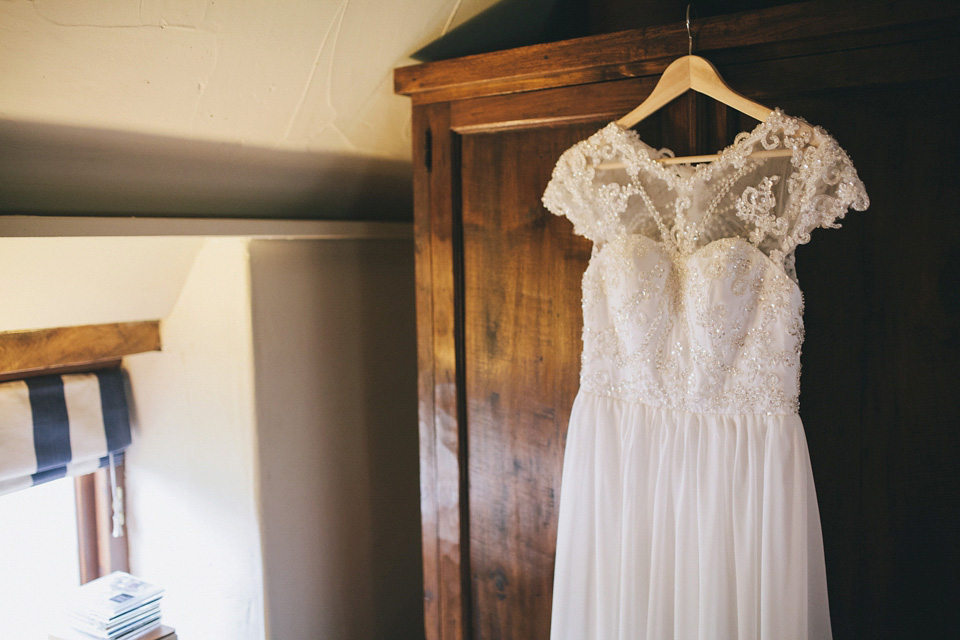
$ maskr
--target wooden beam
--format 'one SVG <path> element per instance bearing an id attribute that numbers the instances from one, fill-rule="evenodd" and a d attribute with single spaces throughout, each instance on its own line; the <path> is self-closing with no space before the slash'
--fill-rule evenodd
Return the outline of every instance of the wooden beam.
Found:
<path id="1" fill-rule="evenodd" d="M 0 332 L 0 377 L 9 379 L 13 375 L 33 375 L 55 369 L 96 368 L 100 364 L 117 360 L 127 355 L 161 350 L 159 321 L 141 321 L 25 331 Z"/>

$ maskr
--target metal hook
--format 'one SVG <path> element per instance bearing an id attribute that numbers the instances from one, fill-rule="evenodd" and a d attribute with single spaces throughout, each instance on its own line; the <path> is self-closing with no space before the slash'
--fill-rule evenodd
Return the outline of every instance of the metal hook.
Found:
<path id="1" fill-rule="evenodd" d="M 693 41 L 691 32 L 690 21 L 690 12 L 691 4 L 688 4 L 686 8 L 686 28 L 688 36 L 688 55 L 692 55 L 692 51 Z"/>

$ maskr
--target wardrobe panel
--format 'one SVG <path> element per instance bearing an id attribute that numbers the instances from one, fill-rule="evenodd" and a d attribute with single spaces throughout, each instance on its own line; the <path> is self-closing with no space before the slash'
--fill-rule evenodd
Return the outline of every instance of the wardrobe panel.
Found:
<path id="1" fill-rule="evenodd" d="M 729 85 L 750 97 L 825 127 L 849 153 L 873 202 L 867 212 L 850 212 L 839 230 L 815 230 L 811 243 L 797 249 L 797 270 L 806 301 L 801 407 L 819 498 L 835 639 L 951 638 L 950 614 L 960 602 L 959 504 L 960 408 L 954 389 L 960 361 L 959 192 L 951 155 L 960 145 L 960 127 L 953 112 L 960 101 L 960 57 L 952 54 L 960 43 L 960 7 L 938 2 L 886 3 L 849 9 L 815 2 L 703 21 L 697 36 Z M 570 222 L 544 212 L 539 199 L 561 152 L 644 99 L 673 55 L 687 52 L 683 29 L 673 26 L 501 52 L 462 61 L 446 61 L 397 74 L 400 81 L 416 75 L 414 129 L 421 380 L 421 454 L 427 630 L 430 639 L 548 638 L 556 522 L 566 423 L 577 386 L 580 348 L 580 277 L 590 255 L 590 243 L 573 235 Z M 644 141 L 683 154 L 716 151 L 756 123 L 703 98 L 686 96 L 639 125 Z M 743 32 L 754 21 L 766 29 Z"/>
<path id="2" fill-rule="evenodd" d="M 558 129 L 536 129 L 464 136 L 461 142 L 466 410 L 469 512 L 469 557 L 474 638 L 548 638 L 557 514 L 566 425 L 578 382 L 580 347 L 580 280 L 590 254 L 590 242 L 573 235 L 570 223 L 546 212 L 538 201 L 557 157 L 566 147 L 596 128 L 594 124 Z"/>
<path id="3" fill-rule="evenodd" d="M 960 455 L 960 404 L 956 400 L 956 371 L 960 364 L 960 282 L 956 260 L 960 257 L 960 183 L 952 179 L 951 158 L 960 142 L 960 127 L 952 113 L 960 98 L 960 77 L 849 88 L 789 98 L 789 107 L 828 128 L 850 154 L 872 200 L 868 211 L 850 212 L 839 230 L 817 230 L 810 243 L 797 249 L 797 269 L 806 302 L 800 409 L 807 435 L 820 504 L 835 638 L 945 638 L 954 633 L 948 612 L 960 602 L 960 554 L 954 541 L 960 538 L 960 470 L 956 463 Z"/>

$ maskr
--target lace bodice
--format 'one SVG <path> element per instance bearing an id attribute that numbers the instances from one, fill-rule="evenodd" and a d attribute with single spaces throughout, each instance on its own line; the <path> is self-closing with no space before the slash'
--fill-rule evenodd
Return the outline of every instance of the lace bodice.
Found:
<path id="1" fill-rule="evenodd" d="M 572 220 L 575 232 L 595 242 L 592 257 L 583 278 L 583 344 L 581 389 L 589 392 L 699 413 L 790 413 L 797 412 L 803 300 L 793 267 L 793 253 L 815 227 L 837 227 L 849 207 L 864 211 L 870 202 L 849 157 L 824 130 L 775 110 L 751 132 L 741 133 L 714 163 L 691 166 L 664 166 L 655 159 L 671 152 L 650 148 L 633 132 L 612 123 L 567 150 L 559 160 L 542 199 L 547 210 Z M 750 157 L 755 151 L 788 150 L 786 155 Z"/>

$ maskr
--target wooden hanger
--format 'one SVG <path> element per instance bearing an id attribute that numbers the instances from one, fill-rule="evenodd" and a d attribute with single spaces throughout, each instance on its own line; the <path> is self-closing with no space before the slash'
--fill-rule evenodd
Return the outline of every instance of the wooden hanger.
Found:
<path id="1" fill-rule="evenodd" d="M 640 105 L 618 120 L 617 124 L 624 128 L 632 127 L 671 101 L 690 90 L 697 91 L 762 122 L 771 113 L 772 109 L 748 99 L 734 91 L 726 85 L 713 65 L 702 57 L 694 55 L 686 55 L 672 62 L 666 69 L 652 92 Z"/>
<path id="2" fill-rule="evenodd" d="M 690 53 L 675 60 L 667 67 L 651 93 L 643 102 L 616 122 L 621 128 L 628 129 L 689 90 L 697 91 L 760 121 L 765 120 L 773 110 L 737 93 L 726 84 L 714 66 L 704 58 L 692 54 L 692 40 L 688 5 L 686 22 Z M 661 164 L 674 164 L 708 162 L 718 159 L 720 154 L 657 158 Z M 791 155 L 792 151 L 788 149 L 754 152 L 749 157 L 770 157 Z M 599 168 L 619 168 L 623 164 L 603 163 Z"/>

